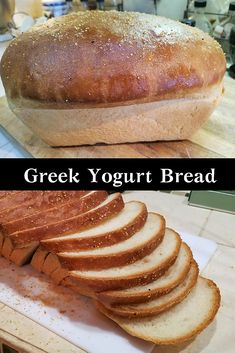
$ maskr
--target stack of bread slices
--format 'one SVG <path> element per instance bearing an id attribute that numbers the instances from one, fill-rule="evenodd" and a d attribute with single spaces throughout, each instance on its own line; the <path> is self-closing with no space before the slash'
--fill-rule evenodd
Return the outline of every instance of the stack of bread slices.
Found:
<path id="1" fill-rule="evenodd" d="M 212 281 L 199 276 L 198 267 L 189 248 L 181 239 L 179 234 L 166 226 L 164 217 L 156 213 L 148 213 L 145 203 L 134 201 L 124 203 L 120 193 L 109 194 L 104 191 L 70 191 L 62 192 L 48 191 L 44 192 L 34 191 L 14 192 L 0 192 L 0 221 L 1 225 L 0 250 L 2 255 L 19 265 L 26 264 L 32 257 L 31 263 L 34 268 L 46 274 L 56 283 L 69 287 L 77 293 L 93 298 L 99 310 L 132 335 L 159 344 L 176 344 L 191 339 L 205 328 L 213 319 L 220 305 L 220 292 Z"/>

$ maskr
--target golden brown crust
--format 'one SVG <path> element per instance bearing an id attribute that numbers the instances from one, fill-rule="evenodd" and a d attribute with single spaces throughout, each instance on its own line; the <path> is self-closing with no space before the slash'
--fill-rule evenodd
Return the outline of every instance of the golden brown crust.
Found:
<path id="1" fill-rule="evenodd" d="M 48 209 L 53 207 L 61 205 L 66 202 L 67 202 L 75 197 L 80 197 L 85 195 L 88 191 L 77 190 L 75 191 L 20 191 L 7 194 L 4 200 L 0 200 L 0 222 L 8 222 L 22 218 L 40 211 Z"/>
<path id="2" fill-rule="evenodd" d="M 69 202 L 59 203 L 48 208 L 41 211 L 41 210 L 29 216 L 25 216 L 22 212 L 22 218 L 6 223 L 2 223 L 2 229 L 3 233 L 8 234 L 25 230 L 27 229 L 45 226 L 48 224 L 56 222 L 60 220 L 72 217 L 82 213 L 84 213 L 97 206 L 107 198 L 108 194 L 106 191 L 93 191 L 95 192 L 84 194 L 76 194 L 67 201 Z"/>
<path id="3" fill-rule="evenodd" d="M 31 265 L 38 271 L 43 273 L 50 277 L 53 281 L 55 283 L 59 285 L 68 275 L 68 271 L 67 270 L 62 268 L 57 256 L 56 255 L 49 252 L 42 247 L 40 246 L 35 253 L 31 261 Z"/>
<path id="4" fill-rule="evenodd" d="M 115 244 L 119 242 L 123 241 L 127 239 L 142 228 L 147 218 L 147 209 L 145 205 L 146 204 L 142 204 L 142 209 L 138 216 L 134 220 L 128 224 L 123 228 L 119 228 L 114 231 L 101 234 L 99 236 L 69 239 L 69 242 L 65 239 L 61 239 L 59 238 L 55 240 L 54 239 L 42 240 L 41 243 L 45 248 L 53 252 L 57 252 L 77 250 L 83 250 L 88 249 L 94 247 L 101 247 Z"/>
<path id="5" fill-rule="evenodd" d="M 45 273 L 46 275 L 50 276 L 50 274 L 56 270 L 56 269 L 61 267 L 57 255 L 51 253 L 47 253 L 49 254 L 45 257 L 45 261 L 43 262 L 41 272 Z"/>
<path id="6" fill-rule="evenodd" d="M 31 261 L 31 265 L 39 272 L 42 272 L 42 267 L 44 262 L 46 258 L 49 253 L 49 252 L 41 247 L 39 247 L 34 254 Z"/>
<path id="7" fill-rule="evenodd" d="M 38 241 L 28 244 L 22 248 L 16 248 L 13 244 L 10 238 L 6 235 L 13 231 L 26 228 L 26 229 L 39 224 L 44 225 L 48 222 L 54 220 L 62 219 L 66 211 L 66 217 L 71 217 L 73 213 L 77 214 L 88 211 L 90 209 L 95 207 L 105 199 L 108 195 L 106 191 L 96 191 L 93 193 L 89 193 L 84 191 L 74 192 L 41 192 L 39 191 L 35 193 L 27 193 L 27 200 L 30 195 L 29 203 L 23 204 L 19 213 L 17 213 L 23 217 L 19 219 L 2 225 L 1 242 L 1 251 L 2 255 L 17 265 L 21 266 L 28 262 L 37 248 L 38 246 Z M 24 218 L 24 211 L 29 208 L 32 212 L 31 208 L 36 212 L 32 215 Z M 41 212 L 37 209 L 36 205 L 38 206 L 42 205 L 42 209 L 46 208 L 47 209 Z M 32 207 L 28 204 L 35 200 Z M 10 215 L 11 208 L 6 210 L 8 210 Z M 25 195 L 20 195 L 22 199 Z"/>
<path id="8" fill-rule="evenodd" d="M 63 284 L 64 280 L 68 274 L 68 271 L 65 269 L 58 267 L 60 268 L 58 268 L 54 271 L 51 273 L 50 272 L 50 277 L 54 283 L 56 283 L 58 285 Z M 74 288 L 75 292 L 76 292 L 83 295 L 83 292 L 79 291 L 76 291 Z M 69 288 L 69 285 L 68 286 Z"/>
<path id="9" fill-rule="evenodd" d="M 69 270 L 93 270 L 104 269 L 112 267 L 117 267 L 127 265 L 136 261 L 148 255 L 160 244 L 163 239 L 165 232 L 165 220 L 161 215 L 161 224 L 160 229 L 158 229 L 154 237 L 153 237 L 146 243 L 141 243 L 139 246 L 138 244 L 130 250 L 130 249 L 122 251 L 118 253 L 103 255 L 93 255 L 70 257 L 67 256 L 62 253 L 58 253 L 57 255 L 61 264 L 61 266 Z"/>
<path id="10" fill-rule="evenodd" d="M 181 274 L 175 281 L 170 284 L 172 285 L 163 286 L 159 288 L 152 289 L 148 291 L 142 291 L 129 294 L 124 292 L 115 291 L 106 291 L 97 293 L 97 297 L 99 301 L 109 304 L 115 304 L 140 303 L 168 293 L 180 284 L 185 278 L 189 271 L 193 257 L 192 253 L 189 247 L 186 243 L 182 243 L 187 251 L 188 255 L 188 262 Z"/>
<path id="11" fill-rule="evenodd" d="M 18 266 L 22 266 L 30 262 L 33 255 L 37 248 L 38 248 L 39 244 L 38 242 L 35 242 L 23 248 L 17 248 L 13 250 L 10 256 L 9 260 Z"/>
<path id="12" fill-rule="evenodd" d="M 20 191 L 16 191 L 12 190 L 10 191 L 0 191 L 0 200 L 6 197 L 8 197 L 8 196 L 18 192 Z"/>
<path id="13" fill-rule="evenodd" d="M 22 98 L 36 101 L 58 103 L 62 109 L 70 108 L 73 102 L 92 105 L 120 103 L 132 101 L 138 102 L 151 101 L 183 97 L 190 92 L 219 83 L 222 79 L 225 71 L 225 59 L 220 45 L 208 35 L 199 30 L 162 17 L 136 13 L 132 13 L 88 11 L 69 15 L 62 18 L 54 19 L 25 33 L 12 42 L 4 54 L 1 64 L 1 74 L 8 100 L 20 106 Z"/>
<path id="14" fill-rule="evenodd" d="M 195 285 L 198 277 L 199 271 L 197 263 L 194 261 L 192 262 L 193 274 L 189 283 L 184 288 L 178 297 L 172 299 L 159 306 L 147 308 L 138 309 L 138 303 L 137 306 L 131 304 L 121 305 L 108 305 L 102 302 L 102 303 L 106 308 L 109 312 L 122 317 L 132 318 L 139 317 L 146 317 L 155 315 L 165 311 L 169 309 L 175 305 L 181 302 L 190 292 Z"/>
<path id="15" fill-rule="evenodd" d="M 91 210 L 86 213 L 80 214 L 77 216 L 44 226 L 28 229 L 18 232 L 13 233 L 9 235 L 14 246 L 25 246 L 26 244 L 36 240 L 39 241 L 43 239 L 48 239 L 57 236 L 69 234 L 84 229 L 90 228 L 95 225 L 101 223 L 103 220 L 113 216 L 121 211 L 124 207 L 124 203 L 121 194 L 117 193 L 115 197 L 106 204 L 96 209 Z"/>
<path id="16" fill-rule="evenodd" d="M 2 249 L 4 238 L 4 237 L 1 231 L 0 229 L 0 257 L 2 253 Z"/>
<path id="17" fill-rule="evenodd" d="M 60 271 L 60 275 L 63 275 L 64 278 L 61 276 L 57 278 L 54 274 L 54 272 L 51 276 L 51 277 L 55 282 L 58 278 L 59 279 L 59 283 L 57 280 L 57 284 L 60 284 L 69 288 L 74 291 L 74 292 L 87 297 L 96 299 L 96 293 L 90 289 L 81 287 L 73 284 L 65 275 L 66 274 Z"/>
<path id="18" fill-rule="evenodd" d="M 10 193 L 6 195 L 2 198 L 0 200 L 0 212 L 2 212 L 7 209 L 9 209 L 16 206 L 17 205 L 19 205 L 35 197 L 41 191 L 22 191 L 20 192 L 14 193 Z"/>
<path id="19" fill-rule="evenodd" d="M 1 255 L 7 259 L 9 259 L 14 249 L 13 245 L 10 239 L 6 237 L 3 239 L 2 252 L 1 250 Z"/>

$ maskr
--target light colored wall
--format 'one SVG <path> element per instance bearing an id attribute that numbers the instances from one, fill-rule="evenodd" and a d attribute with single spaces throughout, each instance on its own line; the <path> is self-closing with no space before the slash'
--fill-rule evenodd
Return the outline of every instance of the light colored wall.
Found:
<path id="1" fill-rule="evenodd" d="M 124 0 L 124 10 L 129 11 L 136 11 L 149 13 L 153 13 L 154 11 L 154 7 L 153 0 Z"/>
<path id="2" fill-rule="evenodd" d="M 23 12 L 27 13 L 28 14 L 35 18 L 42 16 L 42 5 L 41 0 L 16 0 L 16 11 Z"/>
<path id="3" fill-rule="evenodd" d="M 182 19 L 185 8 L 186 8 L 187 0 L 158 0 L 157 3 L 157 11 L 158 15 L 164 16 L 175 19 Z M 153 0 L 124 0 L 124 6 L 125 10 L 130 11 L 137 11 L 149 13 L 153 13 L 154 9 Z"/>
<path id="4" fill-rule="evenodd" d="M 157 14 L 163 16 L 178 20 L 182 19 L 187 4 L 187 0 L 157 0 Z M 150 13 L 154 12 L 153 0 L 124 0 L 124 4 L 125 10 L 130 11 L 138 11 L 143 12 Z M 223 13 L 227 11 L 229 4 L 231 0 L 207 0 L 208 8 L 209 12 L 214 11 L 218 11 Z"/>

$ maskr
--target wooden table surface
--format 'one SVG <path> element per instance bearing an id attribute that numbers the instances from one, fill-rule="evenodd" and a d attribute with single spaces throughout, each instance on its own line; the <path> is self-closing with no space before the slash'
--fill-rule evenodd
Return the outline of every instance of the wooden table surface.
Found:
<path id="1" fill-rule="evenodd" d="M 156 346 L 152 353 L 235 353 L 235 339 L 234 335 L 235 319 L 235 240 L 234 232 L 235 226 L 235 217 L 234 215 L 191 206 L 187 205 L 187 199 L 184 195 L 184 193 L 168 194 L 161 192 L 147 191 L 141 192 L 124 192 L 124 198 L 126 202 L 135 199 L 146 202 L 150 211 L 156 209 L 156 203 L 159 211 L 166 217 L 168 227 L 176 229 L 179 233 L 181 231 L 210 239 L 216 242 L 218 247 L 216 252 L 204 270 L 203 275 L 207 276 L 216 282 L 220 289 L 222 298 L 221 307 L 215 321 L 194 340 L 186 344 L 174 347 L 166 346 L 162 347 Z M 81 349 L 72 345 L 65 340 L 8 307 L 0 303 L 0 339 L 13 347 L 20 349 L 20 352 L 33 353 L 84 353 Z"/>
<path id="2" fill-rule="evenodd" d="M 60 148 L 51 148 L 43 142 L 36 136 L 19 120 L 12 114 L 7 105 L 5 97 L 0 98 L 0 125 L 12 136 L 18 141 L 23 148 L 33 156 L 37 158 L 70 158 L 98 158 L 105 157 L 109 158 L 121 157 L 125 158 L 158 157 L 182 157 L 186 158 L 197 157 L 235 157 L 235 80 L 227 76 L 225 78 L 225 94 L 221 102 L 209 120 L 197 133 L 193 135 L 190 141 L 186 140 L 182 141 L 168 142 L 140 143 L 113 145 L 103 145 L 76 147 Z"/>

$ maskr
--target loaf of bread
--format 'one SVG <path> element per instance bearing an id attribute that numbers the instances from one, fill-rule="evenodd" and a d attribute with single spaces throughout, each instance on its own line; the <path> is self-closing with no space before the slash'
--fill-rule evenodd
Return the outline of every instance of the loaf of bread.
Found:
<path id="1" fill-rule="evenodd" d="M 225 70 L 225 57 L 218 43 L 205 33 L 195 28 L 162 17 L 137 13 L 89 11 L 71 14 L 57 19 L 52 19 L 40 26 L 35 27 L 12 42 L 4 53 L 1 63 L 1 75 L 10 108 L 21 120 L 48 144 L 54 146 L 66 146 L 102 143 L 110 144 L 127 142 L 186 139 L 194 133 L 208 118 L 218 103 L 223 91 L 222 81 Z"/>
<path id="2" fill-rule="evenodd" d="M 108 193 L 105 191 L 25 191 L 21 192 L 10 192 L 0 199 L 0 254 L 18 265 L 23 265 L 29 260 L 39 245 L 40 234 L 44 229 L 44 234 L 50 225 L 60 226 L 60 232 L 57 230 L 57 235 L 61 232 L 69 231 L 69 223 L 72 225 L 76 220 L 76 230 L 80 227 L 85 226 L 83 222 L 92 223 L 99 223 L 99 215 L 102 219 L 112 213 L 112 203 L 115 211 L 115 204 L 118 208 L 118 202 L 122 208 L 123 204 L 118 193 L 116 198 L 112 196 L 108 198 Z M 97 207 L 98 208 L 93 220 L 89 222 L 90 217 L 93 215 L 92 210 Z M 111 201 L 111 205 L 106 206 L 106 199 Z M 17 243 L 17 237 L 18 233 L 21 234 Z M 12 241 L 16 236 L 16 242 Z"/>
<path id="3" fill-rule="evenodd" d="M 61 203 L 48 203 L 47 210 L 44 200 L 45 196 L 44 192 L 29 192 L 2 194 L 0 205 L 5 213 L 14 204 L 13 199 L 18 203 L 23 200 L 21 216 L 13 221 L 3 222 L 0 243 L 2 255 L 20 266 L 31 260 L 31 264 L 36 270 L 45 274 L 57 284 L 66 286 L 75 292 L 92 298 L 98 310 L 111 319 L 131 335 L 159 344 L 177 344 L 191 339 L 209 325 L 215 316 L 220 304 L 220 291 L 212 281 L 199 276 L 199 271 L 190 249 L 181 239 L 179 234 L 166 226 L 164 217 L 156 213 L 148 213 L 146 205 L 138 201 L 132 201 L 125 204 L 120 193 L 109 194 L 104 191 L 72 192 L 73 199 L 69 198 Z M 34 198 L 41 207 L 34 207 L 34 213 L 23 215 L 30 198 Z M 56 192 L 50 191 L 50 199 L 54 197 Z"/>

